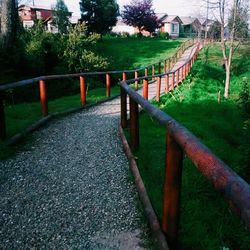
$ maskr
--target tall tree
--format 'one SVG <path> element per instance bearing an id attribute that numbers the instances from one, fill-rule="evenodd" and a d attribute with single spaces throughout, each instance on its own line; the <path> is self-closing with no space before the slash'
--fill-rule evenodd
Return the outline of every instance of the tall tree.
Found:
<path id="1" fill-rule="evenodd" d="M 159 26 L 154 10 L 152 8 L 152 0 L 134 0 L 129 4 L 124 6 L 124 9 L 121 15 L 125 23 L 132 26 L 137 28 L 140 35 L 143 30 L 147 31 L 151 33 Z"/>
<path id="2" fill-rule="evenodd" d="M 60 33 L 67 33 L 68 29 L 68 28 L 70 24 L 69 17 L 70 19 L 71 14 L 68 9 L 66 5 L 63 0 L 57 0 L 55 7 L 53 9 L 53 15 L 54 19 L 53 21 L 56 26 L 57 26 L 59 34 Z"/>
<path id="3" fill-rule="evenodd" d="M 2 45 L 4 49 L 12 48 L 13 45 L 16 32 L 17 22 L 17 1 L 15 0 L 2 0 L 0 3 L 1 4 L 0 9 L 1 10 L 0 17 L 1 15 L 0 22 L 0 34 L 2 38 Z"/>
<path id="4" fill-rule="evenodd" d="M 117 17 L 119 13 L 119 7 L 115 0 L 81 0 L 79 4 L 80 4 L 81 16 L 81 20 L 87 25 L 88 31 L 88 32 L 92 32 L 100 34 L 101 36 L 111 30 L 114 25 L 115 25 L 117 21 Z"/>
<path id="5" fill-rule="evenodd" d="M 236 11 L 235 28 L 235 37 L 238 39 L 243 38 L 247 38 L 248 36 L 248 17 L 249 19 L 248 10 L 248 6 L 246 5 L 242 5 L 240 6 L 239 7 L 237 13 Z M 234 16 L 234 9 L 233 9 L 230 11 L 230 15 L 228 21 L 228 26 L 230 31 L 232 32 Z"/>

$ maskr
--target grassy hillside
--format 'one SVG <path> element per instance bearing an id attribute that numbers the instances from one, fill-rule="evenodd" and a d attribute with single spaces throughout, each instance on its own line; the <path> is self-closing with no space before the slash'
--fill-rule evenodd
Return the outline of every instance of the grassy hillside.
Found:
<path id="1" fill-rule="evenodd" d="M 175 40 L 169 40 L 157 38 L 148 38 L 144 37 L 140 38 L 128 37 L 115 38 L 107 37 L 98 43 L 98 52 L 105 57 L 109 58 L 110 69 L 115 70 L 133 69 L 139 67 L 148 65 L 158 61 L 164 59 L 174 53 L 177 47 L 179 47 L 183 39 Z"/>
<path id="2" fill-rule="evenodd" d="M 249 150 L 250 130 L 249 89 L 250 76 L 249 43 L 236 51 L 233 67 L 230 90 L 230 97 L 228 101 L 221 97 L 221 104 L 218 103 L 218 96 L 220 92 L 223 97 L 223 81 L 225 73 L 221 63 L 221 53 L 218 45 L 210 46 L 202 51 L 194 65 L 188 78 L 172 93 L 162 97 L 159 107 L 194 133 L 206 145 L 239 174 L 250 183 L 250 169 L 249 171 L 250 154 Z M 232 214 L 224 200 L 215 192 L 211 186 L 186 157 L 184 163 L 182 187 L 180 238 L 180 246 L 184 249 L 224 249 L 249 249 L 250 241 L 249 234 L 240 223 L 238 217 Z M 134 153 L 138 158 L 138 164 L 151 199 L 159 217 L 161 218 L 163 177 L 164 173 L 165 139 L 165 130 L 154 121 L 147 114 L 143 113 L 140 118 L 140 130 L 141 146 L 139 151 Z"/>

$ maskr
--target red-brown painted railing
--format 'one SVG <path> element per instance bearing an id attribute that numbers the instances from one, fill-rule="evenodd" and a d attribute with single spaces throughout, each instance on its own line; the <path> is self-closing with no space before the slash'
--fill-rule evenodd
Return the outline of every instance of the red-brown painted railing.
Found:
<path id="1" fill-rule="evenodd" d="M 177 238 L 179 218 L 182 171 L 183 154 L 187 155 L 198 169 L 211 183 L 218 192 L 222 194 L 229 204 L 231 209 L 238 214 L 248 230 L 250 230 L 250 185 L 238 175 L 215 155 L 190 132 L 171 117 L 154 106 L 147 101 L 148 93 L 148 82 L 149 76 L 145 76 L 138 78 L 120 82 L 121 90 L 121 99 L 124 100 L 129 96 L 130 104 L 129 114 L 130 120 L 130 144 L 133 149 L 139 149 L 139 130 L 138 107 L 139 105 L 161 124 L 166 127 L 166 152 L 165 163 L 166 167 L 164 183 L 163 202 L 162 227 L 167 236 L 169 244 L 174 246 Z M 156 100 L 160 101 L 160 93 L 159 93 L 161 78 L 165 77 L 166 81 L 166 92 L 174 89 L 187 75 L 198 54 L 199 48 L 199 46 L 191 59 L 179 68 L 174 71 L 163 74 L 154 75 L 158 78 L 156 88 Z M 127 84 L 131 83 L 135 81 L 143 80 L 143 96 L 140 95 Z M 121 127 L 127 128 L 127 111 L 124 102 L 121 102 Z M 170 84 L 169 80 L 170 76 L 172 80 Z"/>
<path id="2" fill-rule="evenodd" d="M 54 75 L 42 76 L 26 80 L 24 80 L 4 85 L 0 85 L 0 141 L 4 141 L 6 138 L 6 130 L 4 106 L 4 101 L 5 91 L 28 85 L 36 84 L 39 83 L 40 97 L 41 109 L 43 117 L 49 114 L 48 100 L 47 95 L 46 81 L 52 80 L 63 79 L 75 78 L 79 78 L 80 84 L 80 98 L 81 106 L 85 105 L 87 100 L 86 91 L 86 77 L 101 76 L 103 75 L 106 76 L 106 96 L 109 97 L 110 95 L 111 84 L 110 80 L 112 75 L 122 75 L 122 79 L 125 80 L 127 73 L 134 73 L 136 79 L 139 75 L 139 72 L 143 71 L 142 75 L 148 76 L 148 69 L 150 66 L 154 72 L 155 65 L 159 64 L 158 73 L 161 71 L 161 63 L 167 60 L 173 62 L 173 58 L 177 58 L 180 54 L 179 52 L 183 51 L 187 48 L 194 44 L 198 40 L 194 39 L 190 39 L 192 40 L 188 40 L 181 44 L 180 48 L 177 50 L 172 58 L 167 59 L 158 62 L 151 65 L 140 68 L 133 70 L 112 71 L 106 72 L 98 72 L 78 73 L 74 74 Z M 171 69 L 169 64 L 168 69 L 165 65 L 164 73 Z M 137 80 L 135 83 L 138 88 Z"/>

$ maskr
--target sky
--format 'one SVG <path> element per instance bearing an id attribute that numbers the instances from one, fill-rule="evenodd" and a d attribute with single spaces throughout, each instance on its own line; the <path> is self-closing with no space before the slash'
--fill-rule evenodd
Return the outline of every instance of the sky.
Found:
<path id="1" fill-rule="evenodd" d="M 192 16 L 199 14 L 202 9 L 198 3 L 201 1 L 197 0 L 188 0 L 190 1 L 182 0 L 153 0 L 153 9 L 154 7 L 156 13 L 166 13 L 170 15 L 174 15 L 185 16 L 194 15 Z M 80 16 L 79 1 L 80 0 L 64 0 L 65 4 L 66 4 L 70 11 L 72 11 L 74 16 Z M 56 0 L 34 0 L 35 4 L 36 5 L 48 6 L 49 7 L 53 4 L 55 4 Z M 120 9 L 121 9 L 124 4 L 127 4 L 131 2 L 131 0 L 117 0 L 118 5 L 119 3 Z M 26 0 L 24 0 L 22 2 L 26 3 Z M 29 0 L 31 4 L 33 0 Z"/>

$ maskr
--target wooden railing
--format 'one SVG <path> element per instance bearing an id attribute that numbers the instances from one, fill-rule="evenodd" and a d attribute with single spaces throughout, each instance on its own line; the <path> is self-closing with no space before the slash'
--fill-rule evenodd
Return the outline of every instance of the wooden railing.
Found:
<path id="1" fill-rule="evenodd" d="M 163 200 L 162 229 L 166 234 L 170 245 L 174 245 L 177 237 L 179 220 L 181 184 L 182 174 L 183 156 L 187 155 L 198 169 L 210 182 L 217 191 L 222 194 L 229 204 L 231 209 L 238 214 L 248 230 L 250 230 L 250 185 L 238 175 L 215 155 L 189 131 L 171 117 L 147 101 L 148 95 L 148 81 L 151 76 L 145 76 L 139 78 L 123 81 L 119 83 L 121 87 L 121 124 L 122 128 L 128 127 L 127 116 L 127 96 L 129 96 L 129 117 L 130 145 L 132 149 L 138 149 L 140 144 L 139 121 L 139 106 L 166 128 L 166 159 L 165 163 L 166 169 L 165 174 Z M 161 78 L 165 77 L 165 91 L 168 92 L 173 90 L 188 74 L 198 54 L 199 46 L 193 55 L 186 63 L 175 70 L 162 74 L 153 75 L 157 78 L 157 86 L 155 91 L 156 95 L 156 100 L 160 100 L 160 91 Z M 136 81 L 143 81 L 143 97 L 128 85 Z"/>
<path id="2" fill-rule="evenodd" d="M 48 116 L 49 112 L 47 86 L 45 81 L 56 80 L 69 79 L 75 78 L 79 78 L 80 86 L 79 88 L 80 92 L 80 100 L 81 106 L 85 105 L 87 100 L 86 89 L 86 82 L 89 77 L 100 76 L 106 76 L 106 96 L 109 97 L 111 93 L 111 84 L 110 80 L 112 75 L 122 75 L 122 79 L 126 81 L 127 73 L 134 74 L 135 78 L 139 78 L 139 75 L 143 75 L 148 76 L 150 71 L 151 73 L 150 79 L 154 77 L 156 69 L 157 68 L 159 74 L 163 70 L 164 73 L 168 72 L 180 57 L 184 50 L 196 43 L 198 39 L 192 39 L 184 42 L 171 57 L 161 61 L 152 64 L 147 66 L 132 70 L 109 71 L 107 72 L 98 72 L 78 73 L 74 74 L 54 75 L 42 76 L 34 78 L 3 85 L 0 85 L 0 141 L 5 141 L 7 136 L 6 130 L 9 128 L 6 128 L 4 105 L 5 96 L 6 96 L 5 92 L 11 89 L 15 89 L 23 86 L 32 85 L 39 83 L 39 88 L 42 116 Z M 138 81 L 135 81 L 136 87 L 138 89 Z"/>

